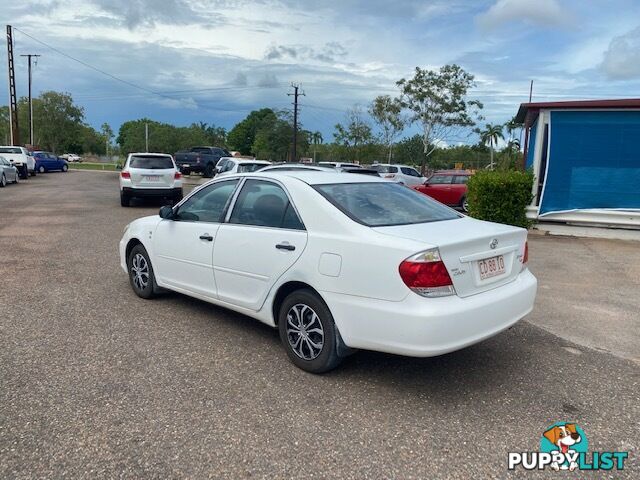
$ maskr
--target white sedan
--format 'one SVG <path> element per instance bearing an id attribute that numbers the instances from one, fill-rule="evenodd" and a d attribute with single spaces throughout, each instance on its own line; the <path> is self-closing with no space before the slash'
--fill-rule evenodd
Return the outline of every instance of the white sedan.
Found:
<path id="1" fill-rule="evenodd" d="M 366 349 L 420 357 L 440 355 L 482 341 L 512 326 L 532 310 L 538 282 L 527 268 L 527 233 L 524 229 L 470 219 L 407 187 L 370 176 L 328 172 L 259 172 L 218 178 L 198 188 L 175 207 L 163 207 L 158 215 L 138 219 L 127 226 L 120 244 L 121 267 L 127 272 L 135 294 L 149 299 L 165 288 L 240 312 L 277 328 L 289 358 L 301 369 L 320 374 L 333 368 L 355 349 Z"/>

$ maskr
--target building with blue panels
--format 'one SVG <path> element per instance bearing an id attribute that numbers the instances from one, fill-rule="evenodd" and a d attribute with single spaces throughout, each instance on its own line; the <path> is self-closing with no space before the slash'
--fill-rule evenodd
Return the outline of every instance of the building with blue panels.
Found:
<path id="1" fill-rule="evenodd" d="M 525 124 L 525 165 L 535 173 L 534 198 L 527 212 L 530 218 L 548 221 L 630 228 L 640 228 L 640 99 L 552 102 L 521 104 L 515 120 Z"/>

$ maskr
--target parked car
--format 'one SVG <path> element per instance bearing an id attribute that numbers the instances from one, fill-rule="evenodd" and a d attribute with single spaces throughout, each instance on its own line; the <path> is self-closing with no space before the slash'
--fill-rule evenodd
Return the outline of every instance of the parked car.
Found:
<path id="1" fill-rule="evenodd" d="M 62 158 L 69 162 L 78 162 L 78 163 L 82 162 L 82 160 L 80 156 L 76 154 L 64 154 L 59 157 Z"/>
<path id="2" fill-rule="evenodd" d="M 414 186 L 413 188 L 420 192 L 425 194 L 444 204 L 454 207 L 461 208 L 464 212 L 468 212 L 467 189 L 467 184 L 468 180 L 472 174 L 470 172 L 462 170 L 446 170 L 442 171 L 437 171 L 421 185 Z"/>
<path id="3" fill-rule="evenodd" d="M 17 146 L 0 146 L 0 155 L 4 156 L 9 162 L 17 168 L 21 178 L 26 179 L 29 175 L 34 176 L 36 175 L 36 163 L 34 158 L 30 152 L 26 148 Z"/>
<path id="4" fill-rule="evenodd" d="M 337 162 L 318 162 L 318 165 L 323 166 L 327 166 L 336 168 L 349 167 L 356 168 L 360 168 L 360 165 L 355 163 Z"/>
<path id="5" fill-rule="evenodd" d="M 4 157 L 0 156 L 0 187 L 5 187 L 9 182 L 14 183 L 19 183 L 19 173 L 17 168 L 13 165 Z"/>
<path id="6" fill-rule="evenodd" d="M 182 177 L 171 155 L 158 153 L 131 153 L 128 157 L 120 173 L 120 192 L 121 206 L 128 207 L 132 198 L 146 198 L 151 197 L 167 199 L 175 204 L 183 198 Z"/>
<path id="7" fill-rule="evenodd" d="M 188 175 L 192 172 L 201 173 L 208 178 L 215 176 L 215 169 L 216 165 L 221 158 L 231 156 L 229 152 L 224 148 L 216 147 L 200 146 L 202 147 L 193 147 L 188 150 L 176 152 L 175 157 L 175 163 L 183 174 Z"/>
<path id="8" fill-rule="evenodd" d="M 59 157 L 52 153 L 48 152 L 41 151 L 37 151 L 32 153 L 36 161 L 36 168 L 39 173 L 43 173 L 51 171 L 57 171 L 68 172 L 68 165 L 67 161 Z"/>
<path id="9" fill-rule="evenodd" d="M 217 166 L 217 175 L 220 176 L 236 173 L 248 173 L 256 171 L 266 166 L 271 165 L 271 162 L 260 160 L 252 160 L 230 157 L 222 158 L 221 162 Z"/>
<path id="10" fill-rule="evenodd" d="M 419 357 L 440 355 L 472 345 L 509 328 L 532 310 L 538 282 L 528 270 L 527 230 L 469 218 L 411 189 L 379 178 L 335 172 L 296 171 L 286 174 L 258 172 L 217 178 L 198 188 L 175 207 L 163 207 L 159 214 L 135 220 L 127 226 L 119 245 L 120 262 L 136 295 L 148 299 L 167 288 L 245 314 L 279 329 L 281 340 L 291 361 L 300 368 L 317 373 L 330 370 L 355 349 L 367 349 Z"/>
<path id="11" fill-rule="evenodd" d="M 344 173 L 351 173 L 365 175 L 369 175 L 377 177 L 381 177 L 380 176 L 377 170 L 369 168 L 355 167 L 341 167 L 335 169 Z"/>
<path id="12" fill-rule="evenodd" d="M 370 167 L 376 170 L 382 178 L 405 185 L 410 186 L 422 184 L 426 179 L 414 168 L 408 165 L 394 164 L 375 164 Z"/>
<path id="13" fill-rule="evenodd" d="M 328 166 L 321 166 L 317 164 L 299 163 L 292 163 L 285 163 L 268 165 L 260 169 L 257 171 L 264 172 L 293 171 L 332 171 L 334 167 Z"/>

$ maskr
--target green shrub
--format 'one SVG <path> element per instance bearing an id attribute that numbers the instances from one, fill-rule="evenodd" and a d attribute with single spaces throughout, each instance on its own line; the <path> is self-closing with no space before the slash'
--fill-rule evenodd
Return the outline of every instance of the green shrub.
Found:
<path id="1" fill-rule="evenodd" d="M 479 171 L 469 179 L 467 197 L 469 204 L 469 215 L 478 219 L 528 228 L 530 223 L 526 217 L 526 209 L 533 199 L 532 190 L 534 177 L 530 170 L 526 172 L 511 170 L 509 171 Z"/>

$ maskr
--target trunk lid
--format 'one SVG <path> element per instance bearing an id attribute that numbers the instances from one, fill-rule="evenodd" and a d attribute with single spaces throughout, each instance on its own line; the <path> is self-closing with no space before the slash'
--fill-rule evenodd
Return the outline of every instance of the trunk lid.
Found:
<path id="1" fill-rule="evenodd" d="M 419 224 L 373 228 L 379 233 L 408 239 L 424 244 L 423 250 L 434 247 L 438 247 L 443 261 L 449 273 L 458 296 L 465 297 L 493 289 L 513 281 L 521 271 L 522 257 L 527 236 L 526 230 L 521 228 L 481 221 L 465 217 L 459 219 Z M 482 260 L 494 259 L 494 261 L 482 262 Z"/>
<path id="2" fill-rule="evenodd" d="M 174 168 L 168 169 L 145 169 L 129 168 L 130 177 L 132 186 L 136 188 L 172 188 L 174 185 L 176 171 Z"/>

